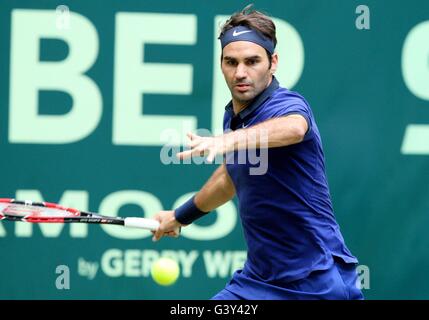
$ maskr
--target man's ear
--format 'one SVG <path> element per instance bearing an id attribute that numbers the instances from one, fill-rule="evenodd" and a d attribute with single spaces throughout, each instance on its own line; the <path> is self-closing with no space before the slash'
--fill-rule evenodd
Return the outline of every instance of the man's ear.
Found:
<path id="1" fill-rule="evenodd" d="M 271 74 L 274 74 L 276 72 L 278 64 L 278 55 L 276 51 L 274 54 L 273 52 L 272 58 L 271 67 L 270 71 L 271 69 Z"/>

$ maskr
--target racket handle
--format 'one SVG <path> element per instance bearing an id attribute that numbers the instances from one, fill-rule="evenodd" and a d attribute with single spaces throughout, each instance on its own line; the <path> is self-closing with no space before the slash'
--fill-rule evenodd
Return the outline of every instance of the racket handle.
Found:
<path id="1" fill-rule="evenodd" d="M 129 217 L 124 219 L 124 226 L 126 227 L 139 228 L 146 229 L 154 231 L 156 231 L 159 226 L 159 222 L 157 220 L 145 218 Z"/>

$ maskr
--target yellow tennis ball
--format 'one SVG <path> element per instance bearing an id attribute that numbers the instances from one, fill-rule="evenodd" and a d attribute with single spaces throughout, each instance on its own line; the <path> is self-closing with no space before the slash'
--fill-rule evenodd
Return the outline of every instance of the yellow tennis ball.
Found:
<path id="1" fill-rule="evenodd" d="M 151 270 L 151 274 L 154 281 L 160 285 L 167 286 L 172 285 L 178 279 L 180 271 L 178 263 L 174 260 L 170 258 L 161 258 L 152 264 Z"/>

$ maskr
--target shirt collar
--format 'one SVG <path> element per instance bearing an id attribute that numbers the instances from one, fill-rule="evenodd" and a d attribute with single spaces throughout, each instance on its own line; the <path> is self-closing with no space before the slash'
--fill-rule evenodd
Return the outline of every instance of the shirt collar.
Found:
<path id="1" fill-rule="evenodd" d="M 250 114 L 266 101 L 273 93 L 273 92 L 279 88 L 279 83 L 275 77 L 273 75 L 270 85 L 251 101 L 249 105 L 239 112 L 236 116 L 238 116 L 242 119 L 243 119 Z M 233 112 L 232 99 L 225 108 L 225 110 L 230 112 L 230 113 L 234 114 Z"/>

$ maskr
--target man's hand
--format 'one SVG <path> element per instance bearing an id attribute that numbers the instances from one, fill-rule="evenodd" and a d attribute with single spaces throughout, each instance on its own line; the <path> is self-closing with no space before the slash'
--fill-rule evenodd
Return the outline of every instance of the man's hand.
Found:
<path id="1" fill-rule="evenodd" d="M 189 158 L 193 156 L 207 156 L 207 162 L 212 163 L 217 155 L 222 155 L 228 152 L 233 150 L 234 147 L 232 139 L 228 139 L 228 135 L 224 135 L 213 137 L 204 137 L 196 135 L 192 133 L 188 133 L 187 135 L 190 141 L 187 145 L 190 149 L 176 154 L 179 159 L 185 159 Z"/>
<path id="2" fill-rule="evenodd" d="M 152 231 L 153 236 L 152 240 L 157 241 L 164 236 L 176 237 L 177 238 L 180 234 L 180 230 L 182 225 L 175 219 L 175 213 L 173 209 L 169 211 L 161 211 L 156 214 L 152 218 L 160 222 L 160 225 L 156 231 Z"/>

